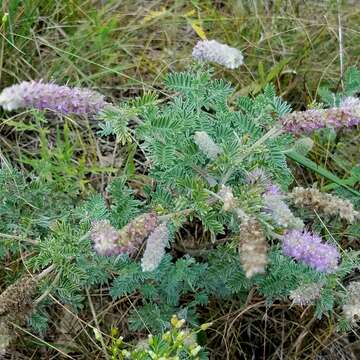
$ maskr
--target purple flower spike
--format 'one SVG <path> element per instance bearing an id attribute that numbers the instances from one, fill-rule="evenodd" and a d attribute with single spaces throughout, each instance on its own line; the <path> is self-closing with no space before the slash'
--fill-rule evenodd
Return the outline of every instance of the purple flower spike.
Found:
<path id="1" fill-rule="evenodd" d="M 297 111 L 286 115 L 281 119 L 284 129 L 289 132 L 296 134 L 309 133 L 321 128 L 328 128 L 351 127 L 360 124 L 360 101 L 355 98 L 345 98 L 342 102 L 339 108 L 321 109 L 320 110 L 314 109 L 303 111 Z"/>
<path id="2" fill-rule="evenodd" d="M 35 108 L 41 110 L 47 109 L 64 114 L 74 114 L 83 115 L 96 114 L 108 104 L 104 99 L 104 96 L 92 90 L 75 87 L 73 88 L 57 85 L 53 83 L 45 83 L 41 81 L 25 81 L 18 84 L 5 88 L 0 95 L 0 105 L 6 110 L 10 111 L 23 108 Z"/>
<path id="3" fill-rule="evenodd" d="M 339 262 L 340 254 L 335 246 L 327 243 L 322 243 L 322 240 L 320 236 L 312 234 L 306 231 L 292 230 L 284 234 L 283 243 L 283 253 L 288 256 L 292 257 L 299 261 L 304 263 L 320 272 L 332 272 L 336 270 Z"/>

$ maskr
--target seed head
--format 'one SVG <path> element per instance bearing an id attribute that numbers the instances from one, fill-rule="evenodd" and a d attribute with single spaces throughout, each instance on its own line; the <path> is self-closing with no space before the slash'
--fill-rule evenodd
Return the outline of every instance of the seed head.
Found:
<path id="1" fill-rule="evenodd" d="M 240 227 L 240 240 L 239 247 L 240 261 L 245 272 L 245 276 L 249 278 L 257 274 L 264 273 L 267 262 L 267 252 L 268 248 L 267 243 L 260 224 L 255 218 L 248 218 L 244 219 Z"/>
<path id="2" fill-rule="evenodd" d="M 311 188 L 295 187 L 289 195 L 288 198 L 293 201 L 296 206 L 307 207 L 314 209 L 323 213 L 328 216 L 334 216 L 338 215 L 340 218 L 345 220 L 351 223 L 358 219 L 360 215 L 358 211 L 354 210 L 353 204 L 348 200 L 342 199 L 337 196 L 321 192 L 315 188 Z"/>
<path id="3" fill-rule="evenodd" d="M 140 247 L 145 238 L 155 229 L 158 223 L 158 218 L 156 214 L 152 213 L 146 213 L 137 217 L 121 229 L 117 230 L 111 226 L 109 222 L 105 220 L 94 222 L 90 233 L 90 237 L 94 244 L 95 251 L 100 255 L 110 256 L 111 255 L 116 255 L 126 253 L 132 256 Z"/>

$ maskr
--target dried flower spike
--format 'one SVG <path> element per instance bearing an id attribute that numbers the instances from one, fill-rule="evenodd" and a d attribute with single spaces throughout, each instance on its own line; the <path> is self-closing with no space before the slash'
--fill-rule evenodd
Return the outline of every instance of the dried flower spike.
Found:
<path id="1" fill-rule="evenodd" d="M 343 305 L 343 311 L 345 316 L 348 320 L 352 322 L 356 322 L 360 320 L 360 281 L 356 281 L 358 282 L 351 282 L 348 286 L 347 288 L 348 292 L 347 302 Z"/>
<path id="2" fill-rule="evenodd" d="M 0 318 L 4 316 L 9 315 L 15 320 L 19 314 L 21 318 L 23 313 L 28 313 L 32 306 L 32 297 L 36 291 L 37 285 L 37 281 L 33 278 L 25 276 L 21 278 L 14 283 L 5 290 L 0 296 Z"/>
<path id="3" fill-rule="evenodd" d="M 320 211 L 329 216 L 334 216 L 338 215 L 340 218 L 345 220 L 351 223 L 355 221 L 360 215 L 360 213 L 354 210 L 353 205 L 349 200 L 345 200 L 333 195 L 321 192 L 315 188 L 311 188 L 296 187 L 292 191 L 288 196 L 289 199 L 293 201 L 296 206 L 307 207 Z"/>
<path id="4" fill-rule="evenodd" d="M 141 266 L 143 271 L 154 271 L 159 265 L 161 261 L 165 254 L 165 247 L 167 246 L 169 235 L 168 229 L 166 223 L 163 223 L 158 226 L 150 235 L 147 240 L 145 250 L 141 262 Z"/>
<path id="5" fill-rule="evenodd" d="M 108 104 L 104 99 L 104 96 L 92 90 L 75 87 L 71 88 L 67 86 L 62 86 L 51 83 L 45 83 L 41 81 L 25 81 L 18 84 L 5 88 L 0 95 L 0 105 L 6 110 L 10 111 L 25 108 L 35 108 L 41 110 L 48 109 L 57 112 L 67 114 L 71 113 L 80 115 L 93 114 L 97 113 Z"/>
<path id="6" fill-rule="evenodd" d="M 140 247 L 145 238 L 155 229 L 158 223 L 158 218 L 156 214 L 152 213 L 147 213 L 139 216 L 133 220 L 121 229 L 117 230 L 111 226 L 109 222 L 105 220 L 94 222 L 90 233 L 90 237 L 94 244 L 95 251 L 100 255 L 110 256 L 111 255 L 116 255 L 126 253 L 132 256 Z"/>
<path id="7" fill-rule="evenodd" d="M 339 108 L 321 109 L 314 109 L 286 114 L 281 120 L 284 128 L 287 131 L 295 134 L 310 133 L 315 130 L 322 128 L 327 128 L 350 127 L 360 123 L 360 105 L 357 104 L 349 106 L 345 101 L 345 105 Z"/>
<path id="8" fill-rule="evenodd" d="M 213 160 L 221 153 L 221 149 L 220 148 L 211 138 L 206 132 L 202 131 L 196 131 L 194 135 L 194 141 L 199 148 L 206 156 L 212 160 Z"/>
<path id="9" fill-rule="evenodd" d="M 0 296 L 0 356 L 5 354 L 8 346 L 15 336 L 15 333 L 10 323 L 13 322 L 19 322 L 22 326 L 25 322 L 26 317 L 31 313 L 33 309 L 32 296 L 35 294 L 37 286 L 37 279 L 26 276 L 16 281 L 16 282 L 7 288 Z"/>
<path id="10" fill-rule="evenodd" d="M 246 277 L 250 278 L 255 275 L 260 273 L 264 273 L 267 262 L 267 252 L 268 248 L 267 243 L 260 224 L 255 218 L 248 218 L 243 220 L 240 229 L 240 242 L 239 247 L 240 261 L 245 272 Z"/>
<path id="11" fill-rule="evenodd" d="M 218 42 L 215 40 L 200 40 L 193 49 L 192 54 L 193 58 L 199 61 L 204 62 L 213 62 L 221 65 L 229 69 L 235 69 L 243 64 L 243 56 L 240 50 Z"/>
<path id="12" fill-rule="evenodd" d="M 283 238 L 283 253 L 288 256 L 292 257 L 299 261 L 304 263 L 320 272 L 332 272 L 337 269 L 340 256 L 337 248 L 333 245 L 326 243 L 322 243 L 322 238 L 307 231 L 291 230 L 286 233 Z"/>

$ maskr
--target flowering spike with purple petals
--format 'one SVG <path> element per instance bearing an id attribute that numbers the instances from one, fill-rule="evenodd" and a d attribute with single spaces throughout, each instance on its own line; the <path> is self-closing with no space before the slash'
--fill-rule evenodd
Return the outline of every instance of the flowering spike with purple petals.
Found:
<path id="1" fill-rule="evenodd" d="M 45 83 L 41 81 L 25 81 L 18 84 L 5 88 L 0 95 L 0 105 L 6 110 L 10 111 L 25 108 L 35 108 L 41 110 L 47 109 L 53 111 L 65 114 L 74 114 L 83 115 L 96 114 L 108 104 L 104 99 L 104 96 L 92 90 L 75 87 L 71 88 L 67 86 L 62 86 L 51 83 Z"/>
<path id="2" fill-rule="evenodd" d="M 315 130 L 322 128 L 327 128 L 350 127 L 360 124 L 360 103 L 353 100 L 344 101 L 344 100 L 341 107 L 337 108 L 323 109 L 313 109 L 305 111 L 298 111 L 287 114 L 281 119 L 284 129 L 287 131 L 295 134 L 310 133 Z"/>
<path id="3" fill-rule="evenodd" d="M 323 243 L 321 237 L 307 231 L 291 230 L 284 235 L 283 242 L 283 253 L 288 256 L 292 257 L 299 261 L 304 263 L 320 272 L 334 272 L 337 268 L 340 256 L 337 248 L 333 245 L 327 243 Z"/>
<path id="4" fill-rule="evenodd" d="M 193 49 L 192 54 L 193 58 L 199 61 L 204 62 L 212 62 L 217 63 L 229 69 L 235 69 L 243 64 L 243 56 L 240 50 L 218 42 L 215 40 L 200 40 Z"/>

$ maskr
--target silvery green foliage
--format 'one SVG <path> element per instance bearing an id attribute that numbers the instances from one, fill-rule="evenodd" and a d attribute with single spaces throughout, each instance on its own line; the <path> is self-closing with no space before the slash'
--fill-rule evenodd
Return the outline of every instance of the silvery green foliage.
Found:
<path id="1" fill-rule="evenodd" d="M 0 104 L 5 110 L 9 111 L 27 108 L 33 108 L 41 110 L 46 109 L 61 113 L 68 114 L 88 115 L 97 113 L 107 105 L 103 95 L 89 89 L 75 87 L 71 88 L 67 86 L 62 86 L 52 83 L 47 83 L 40 81 L 24 81 L 20 83 L 3 89 L 0 95 Z"/>
<path id="2" fill-rule="evenodd" d="M 151 233 L 146 242 L 146 247 L 143 256 L 141 260 L 141 266 L 143 271 L 154 271 L 159 265 L 161 261 L 165 254 L 165 248 L 167 245 L 169 237 L 168 229 L 166 223 L 161 224 Z"/>
<path id="3" fill-rule="evenodd" d="M 203 62 L 212 62 L 217 63 L 230 69 L 235 69 L 243 64 L 243 56 L 240 50 L 218 42 L 215 40 L 200 40 L 193 49 L 192 55 L 194 59 Z"/>

